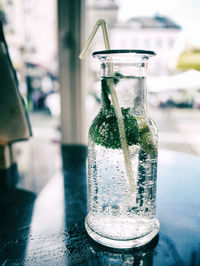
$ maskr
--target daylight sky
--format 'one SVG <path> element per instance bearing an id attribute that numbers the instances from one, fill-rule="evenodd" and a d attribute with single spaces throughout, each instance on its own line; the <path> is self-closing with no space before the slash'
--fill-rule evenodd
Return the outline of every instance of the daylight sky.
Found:
<path id="1" fill-rule="evenodd" d="M 186 36 L 188 40 L 196 45 L 200 46 L 200 0 L 117 0 L 121 7 L 120 9 L 119 18 L 122 20 L 135 16 L 145 15 L 146 16 L 158 14 L 161 15 L 166 15 L 171 18 L 180 25 L 181 25 Z"/>

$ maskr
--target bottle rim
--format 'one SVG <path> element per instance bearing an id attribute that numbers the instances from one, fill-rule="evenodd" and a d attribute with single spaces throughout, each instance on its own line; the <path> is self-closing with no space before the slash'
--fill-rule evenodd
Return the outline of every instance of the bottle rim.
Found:
<path id="1" fill-rule="evenodd" d="M 95 57 L 99 55 L 101 56 L 105 55 L 106 57 L 106 55 L 123 54 L 137 54 L 145 56 L 145 55 L 148 56 L 154 56 L 157 54 L 154 51 L 150 50 L 140 50 L 124 49 L 116 49 L 112 50 L 106 50 L 96 51 L 92 53 L 92 56 Z"/>

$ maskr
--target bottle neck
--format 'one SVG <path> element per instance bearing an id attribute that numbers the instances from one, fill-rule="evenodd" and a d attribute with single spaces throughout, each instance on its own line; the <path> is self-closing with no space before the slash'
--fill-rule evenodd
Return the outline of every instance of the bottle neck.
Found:
<path id="1" fill-rule="evenodd" d="M 137 84 L 134 88 L 134 91 L 132 99 L 133 104 L 132 111 L 135 115 L 143 115 L 146 111 L 146 77 L 140 77 L 142 78 L 138 79 Z"/>
<path id="2" fill-rule="evenodd" d="M 115 64 L 112 65 L 114 70 L 111 74 L 110 71 L 111 67 L 104 62 L 101 67 L 102 67 L 102 107 L 108 109 L 112 104 L 112 100 L 110 94 L 110 90 L 109 86 L 113 86 L 115 90 L 118 100 L 120 107 L 126 108 L 130 108 L 132 113 L 135 115 L 143 115 L 146 111 L 146 75 L 147 63 L 141 62 L 143 63 L 131 64 L 123 64 L 117 65 L 117 70 Z"/>

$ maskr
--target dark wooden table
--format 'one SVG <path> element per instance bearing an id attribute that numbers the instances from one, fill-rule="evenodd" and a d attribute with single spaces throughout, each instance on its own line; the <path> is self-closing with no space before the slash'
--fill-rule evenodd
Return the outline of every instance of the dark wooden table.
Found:
<path id="1" fill-rule="evenodd" d="M 84 218 L 87 212 L 86 189 L 86 147 L 63 147 L 62 154 L 64 170 L 59 172 L 46 184 L 38 195 L 29 190 L 17 189 L 1 189 L 0 202 L 0 265 L 107 265 L 154 265 L 158 266 L 173 265 L 200 265 L 200 157 L 183 153 L 161 150 L 159 154 L 158 186 L 157 193 L 157 213 L 160 223 L 160 233 L 154 240 L 144 247 L 130 250 L 119 250 L 104 247 L 93 242 L 87 235 L 84 228 Z"/>

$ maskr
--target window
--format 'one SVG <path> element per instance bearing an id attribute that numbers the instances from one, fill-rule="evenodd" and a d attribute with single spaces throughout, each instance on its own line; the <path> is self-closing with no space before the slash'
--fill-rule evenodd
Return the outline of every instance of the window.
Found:
<path id="1" fill-rule="evenodd" d="M 144 42 L 144 46 L 145 48 L 149 48 L 150 46 L 150 40 L 149 39 L 145 39 Z"/>
<path id="2" fill-rule="evenodd" d="M 156 42 L 156 44 L 157 48 L 161 48 L 162 46 L 162 40 L 161 39 L 157 39 Z"/>
<path id="3" fill-rule="evenodd" d="M 169 48 L 172 48 L 173 47 L 175 42 L 173 38 L 171 38 L 168 40 L 168 44 Z"/>
<path id="4" fill-rule="evenodd" d="M 132 46 L 134 47 L 138 45 L 138 39 L 133 39 L 132 42 Z"/>

